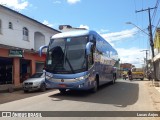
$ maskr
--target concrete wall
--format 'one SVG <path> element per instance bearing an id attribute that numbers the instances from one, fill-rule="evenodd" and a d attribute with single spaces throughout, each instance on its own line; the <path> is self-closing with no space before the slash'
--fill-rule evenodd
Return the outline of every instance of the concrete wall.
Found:
<path id="1" fill-rule="evenodd" d="M 24 57 L 22 58 L 13 57 L 13 72 L 12 70 L 14 86 L 18 86 L 21 84 L 20 81 L 20 68 L 21 70 L 20 60 L 22 59 L 31 61 L 29 67 L 31 68 L 30 70 L 30 74 L 32 74 L 36 72 L 36 63 L 39 62 L 44 63 L 46 57 L 44 53 L 41 58 L 37 52 L 38 48 L 42 45 L 48 45 L 51 37 L 52 36 L 57 33 L 59 33 L 60 32 L 56 30 L 46 26 L 33 19 L 18 13 L 14 11 L 0 5 L 0 50 L 0 57 L 4 57 L 9 58 L 9 56 L 8 54 L 10 49 L 14 49 L 19 48 L 24 50 Z M 28 29 L 29 33 L 29 38 L 28 40 L 24 40 L 23 37 L 23 28 L 25 27 Z M 13 27 L 13 29 L 10 29 L 9 26 L 9 22 L 11 22 Z"/>
<path id="2" fill-rule="evenodd" d="M 13 46 L 26 49 L 34 49 L 35 47 L 35 43 L 34 41 L 35 37 L 35 33 L 38 32 L 43 34 L 44 36 L 45 41 L 45 45 L 48 45 L 49 41 L 51 36 L 57 33 L 59 33 L 58 32 L 48 28 L 38 23 L 18 14 L 16 14 L 13 12 L 6 10 L 1 7 L 0 6 L 0 11 L 1 29 L 0 40 L 0 44 L 11 46 Z M 23 38 L 23 27 L 26 27 L 29 31 L 29 40 L 27 41 L 26 42 Z M 9 22 L 11 22 L 13 26 L 13 29 L 9 29 Z"/>

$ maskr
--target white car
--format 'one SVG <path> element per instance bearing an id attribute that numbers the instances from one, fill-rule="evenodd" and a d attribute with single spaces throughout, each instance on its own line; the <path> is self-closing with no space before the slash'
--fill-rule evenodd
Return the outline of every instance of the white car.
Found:
<path id="1" fill-rule="evenodd" d="M 23 88 L 24 92 L 32 91 L 37 90 L 43 91 L 42 92 L 46 90 L 45 77 L 45 73 L 41 72 L 43 73 L 36 73 L 34 74 L 29 78 L 23 82 Z"/>

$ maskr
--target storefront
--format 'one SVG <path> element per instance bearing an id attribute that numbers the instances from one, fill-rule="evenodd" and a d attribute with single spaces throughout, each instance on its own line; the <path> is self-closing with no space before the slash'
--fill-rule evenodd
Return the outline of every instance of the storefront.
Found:
<path id="1" fill-rule="evenodd" d="M 42 72 L 42 71 L 44 67 L 44 64 L 46 63 L 42 62 L 36 61 L 36 72 Z"/>
<path id="2" fill-rule="evenodd" d="M 160 53 L 156 55 L 153 60 L 155 62 L 156 76 L 157 79 L 160 80 L 160 73 L 159 75 L 160 71 Z"/>
<path id="3" fill-rule="evenodd" d="M 156 68 L 155 67 L 156 71 L 156 76 L 159 81 L 160 79 L 160 73 L 159 75 L 160 71 L 160 60 L 159 58 L 156 62 L 155 60 L 155 64 Z"/>
<path id="4" fill-rule="evenodd" d="M 38 53 L 30 50 L 10 49 L 6 48 L 0 48 L 0 81 L 0 85 L 13 84 L 14 86 L 18 86 L 25 80 L 29 77 L 36 72 L 41 72 L 43 69 L 45 61 L 45 55 L 42 55 L 42 57 L 39 56 Z"/>
<path id="5" fill-rule="evenodd" d="M 21 83 L 28 78 L 31 74 L 31 65 L 30 67 L 31 63 L 31 60 L 21 59 L 20 60 L 20 83 Z"/>
<path id="6" fill-rule="evenodd" d="M 13 59 L 12 58 L 0 57 L 0 85 L 5 84 L 13 84 L 13 73 L 12 75 L 13 72 L 13 68 L 12 70 L 13 64 Z"/>

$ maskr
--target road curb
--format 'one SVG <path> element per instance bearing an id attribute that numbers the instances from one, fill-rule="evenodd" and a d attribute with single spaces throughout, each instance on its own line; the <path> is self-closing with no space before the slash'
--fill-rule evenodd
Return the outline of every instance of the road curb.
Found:
<path id="1" fill-rule="evenodd" d="M 7 93 L 5 92 L 13 93 L 11 92 L 22 90 L 22 85 L 17 86 L 11 85 L 4 85 L 6 86 L 1 85 L 0 88 L 0 93 Z"/>
<path id="2" fill-rule="evenodd" d="M 154 87 L 156 91 L 157 90 L 160 94 L 160 82 L 158 81 L 150 81 L 149 85 L 150 87 Z"/>

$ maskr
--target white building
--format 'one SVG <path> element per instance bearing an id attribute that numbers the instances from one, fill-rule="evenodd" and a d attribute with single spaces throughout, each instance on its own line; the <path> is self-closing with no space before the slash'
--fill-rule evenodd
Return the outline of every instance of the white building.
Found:
<path id="1" fill-rule="evenodd" d="M 41 57 L 38 56 L 38 50 L 40 46 L 48 44 L 51 36 L 61 31 L 56 30 L 41 23 L 35 20 L 15 11 L 1 5 L 0 6 L 0 85 L 5 84 L 13 84 L 16 86 L 20 85 L 21 82 L 26 79 L 26 77 L 38 71 L 41 71 L 44 64 L 45 58 L 45 54 Z"/>

